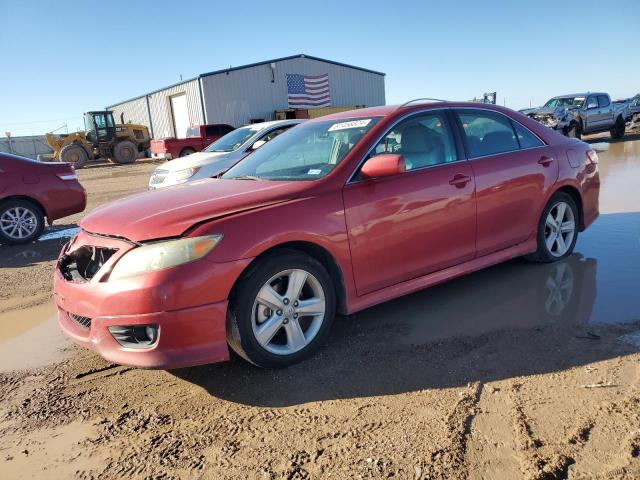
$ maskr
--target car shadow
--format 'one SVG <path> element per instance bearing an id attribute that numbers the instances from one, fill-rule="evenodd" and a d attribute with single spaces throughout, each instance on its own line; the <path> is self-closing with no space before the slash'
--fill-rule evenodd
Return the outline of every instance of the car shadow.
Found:
<path id="1" fill-rule="evenodd" d="M 280 407 L 323 400 L 388 395 L 432 389 L 464 386 L 471 382 L 486 382 L 558 371 L 634 352 L 635 348 L 615 340 L 622 333 L 638 325 L 598 327 L 589 323 L 596 295 L 597 260 L 574 254 L 563 261 L 551 264 L 531 264 L 521 260 L 514 260 L 371 308 L 348 317 L 337 317 L 327 343 L 309 360 L 282 370 L 264 370 L 253 367 L 236 358 L 226 363 L 171 371 L 175 376 L 198 385 L 215 397 L 250 405 Z"/>
<path id="2" fill-rule="evenodd" d="M 39 239 L 31 243 L 20 245 L 8 245 L 0 244 L 0 268 L 20 268 L 38 264 L 56 259 L 65 243 L 69 242 L 69 238 L 77 229 L 76 224 L 60 224 L 54 226 L 46 227 Z"/>

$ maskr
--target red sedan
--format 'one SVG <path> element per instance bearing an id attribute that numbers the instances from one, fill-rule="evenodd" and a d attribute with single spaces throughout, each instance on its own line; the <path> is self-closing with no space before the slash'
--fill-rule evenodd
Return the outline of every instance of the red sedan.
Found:
<path id="1" fill-rule="evenodd" d="M 110 361 L 137 366 L 169 368 L 228 360 L 230 347 L 247 360 L 262 367 L 282 367 L 308 356 L 325 338 L 336 312 L 347 314 L 521 255 L 538 262 L 552 262 L 569 256 L 580 233 L 598 217 L 599 182 L 597 156 L 587 144 L 563 136 L 514 111 L 496 106 L 465 103 L 412 103 L 364 109 L 322 117 L 294 127 L 243 160 L 222 177 L 132 196 L 95 210 L 81 222 L 82 231 L 62 250 L 55 274 L 55 296 L 61 328 L 79 343 L 94 349 Z"/>
<path id="2" fill-rule="evenodd" d="M 44 163 L 5 153 L 0 153 L 0 243 L 9 244 L 19 244 L 31 242 L 38 238 L 44 229 L 45 217 L 50 225 L 56 219 L 84 211 L 86 204 L 86 192 L 79 182 L 71 164 L 65 163 Z"/>

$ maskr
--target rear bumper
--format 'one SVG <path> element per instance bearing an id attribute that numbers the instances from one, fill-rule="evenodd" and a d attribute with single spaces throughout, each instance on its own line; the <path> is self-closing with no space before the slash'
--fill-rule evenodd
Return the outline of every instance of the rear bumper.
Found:
<path id="1" fill-rule="evenodd" d="M 168 152 L 158 153 L 152 152 L 151 156 L 155 159 L 162 160 L 169 160 L 173 159 L 172 153 Z"/>
<path id="2" fill-rule="evenodd" d="M 84 211 L 86 207 L 87 199 L 87 195 L 86 191 L 79 182 L 71 182 L 57 197 L 53 207 L 47 208 L 47 219 L 49 224 L 58 219 Z"/>
<path id="3" fill-rule="evenodd" d="M 168 369 L 216 362 L 228 360 L 229 354 L 226 341 L 225 322 L 227 307 L 227 301 L 169 312 L 96 317 L 92 319 L 90 328 L 85 328 L 71 319 L 66 311 L 56 301 L 59 327 L 75 342 L 95 351 L 108 361 L 119 364 L 145 368 L 159 368 Z M 127 348 L 120 345 L 110 333 L 108 326 L 124 326 L 151 324 L 159 326 L 157 342 L 150 348 Z"/>

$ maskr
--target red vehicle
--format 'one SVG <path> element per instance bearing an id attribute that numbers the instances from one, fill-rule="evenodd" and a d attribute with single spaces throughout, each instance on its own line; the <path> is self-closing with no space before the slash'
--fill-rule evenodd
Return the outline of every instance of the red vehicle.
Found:
<path id="1" fill-rule="evenodd" d="M 190 127 L 187 131 L 186 138 L 165 138 L 151 141 L 151 152 L 153 158 L 169 160 L 176 158 L 185 156 L 202 150 L 221 137 L 234 130 L 234 127 L 226 124 L 214 124 L 212 125 L 203 125 Z"/>
<path id="2" fill-rule="evenodd" d="M 55 274 L 55 296 L 61 328 L 77 342 L 95 350 L 110 361 L 137 366 L 169 368 L 228 360 L 228 345 L 251 363 L 265 367 L 282 367 L 308 356 L 325 338 L 336 312 L 347 314 L 521 255 L 538 262 L 552 262 L 570 255 L 579 233 L 598 217 L 599 182 L 597 156 L 586 143 L 565 137 L 516 112 L 494 105 L 443 102 L 362 109 L 314 119 L 291 129 L 258 149 L 219 178 L 136 195 L 95 210 L 81 222 L 82 231 L 62 250 Z"/>
<path id="3" fill-rule="evenodd" d="M 26 158 L 0 152 L 0 243 L 9 244 L 19 244 L 31 242 L 39 237 L 45 227 L 45 217 L 50 225 L 57 219 L 83 211 L 86 205 L 86 192 L 79 182 L 71 164 L 67 163 L 43 163 Z"/>

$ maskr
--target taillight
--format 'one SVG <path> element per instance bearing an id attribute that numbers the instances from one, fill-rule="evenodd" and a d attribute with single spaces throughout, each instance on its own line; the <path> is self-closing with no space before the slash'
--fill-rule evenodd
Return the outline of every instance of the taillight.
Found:
<path id="1" fill-rule="evenodd" d="M 76 173 L 72 171 L 72 172 L 57 173 L 56 176 L 62 180 L 77 180 L 77 178 L 78 178 Z"/>
<path id="2" fill-rule="evenodd" d="M 585 153 L 592 164 L 598 164 L 598 156 L 595 150 L 589 150 Z"/>

